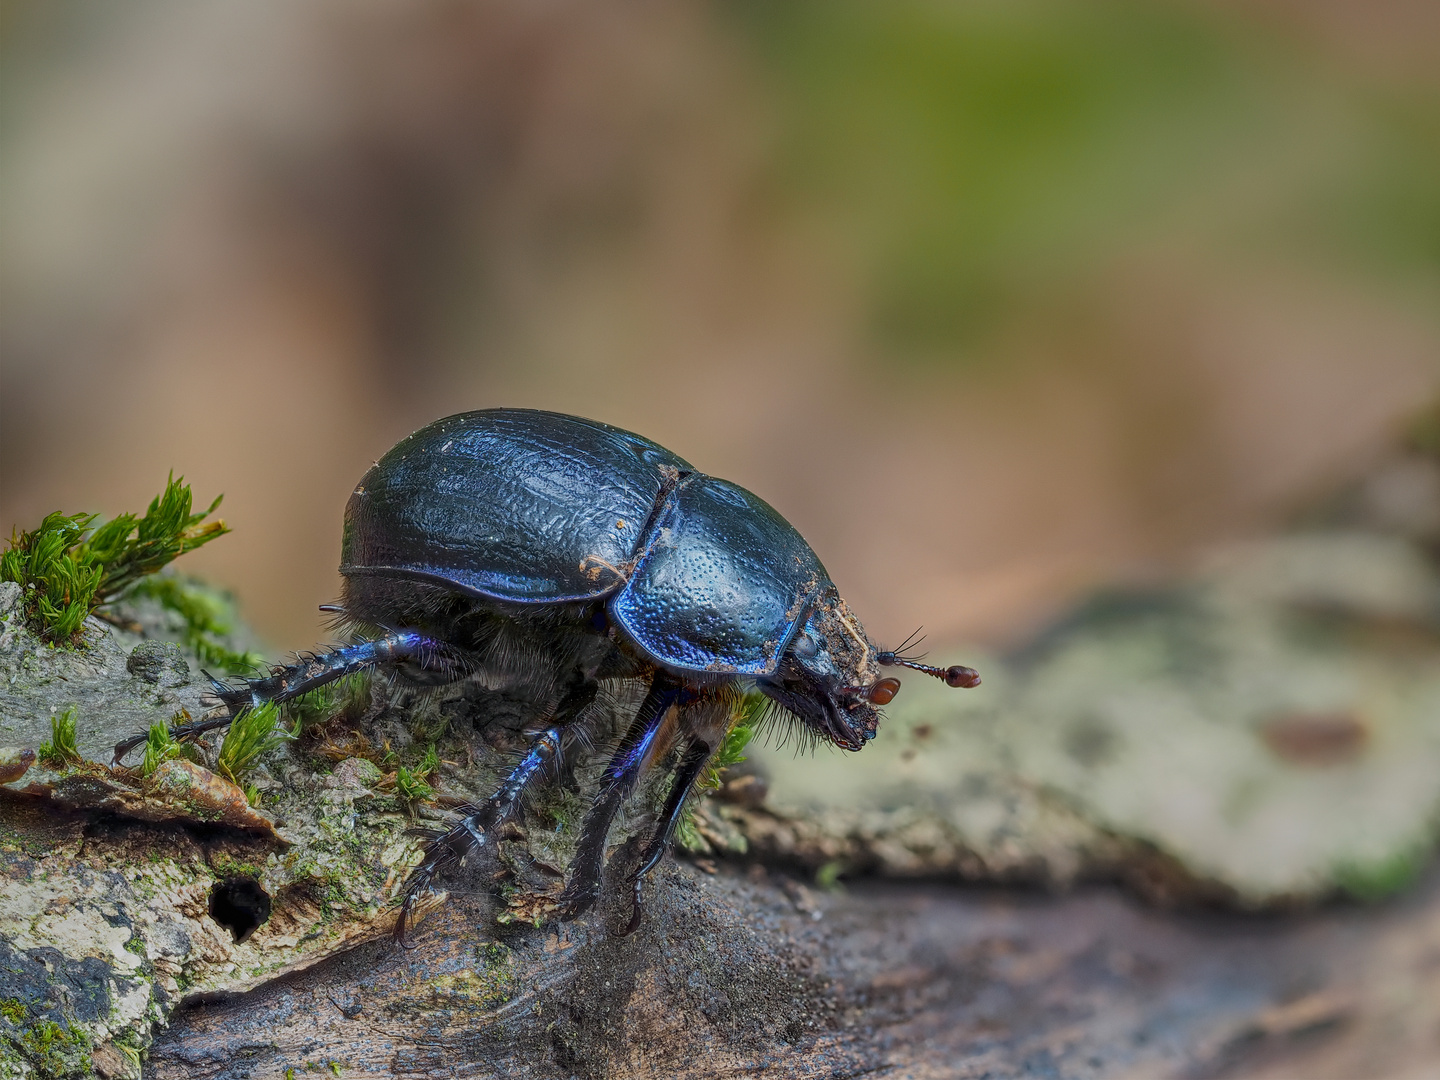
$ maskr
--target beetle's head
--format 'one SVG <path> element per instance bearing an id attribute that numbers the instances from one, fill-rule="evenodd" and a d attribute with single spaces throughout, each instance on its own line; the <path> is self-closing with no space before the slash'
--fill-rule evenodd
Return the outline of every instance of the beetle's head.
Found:
<path id="1" fill-rule="evenodd" d="M 759 690 L 800 719 L 811 731 L 846 750 L 858 750 L 876 736 L 881 708 L 889 703 L 900 689 L 899 679 L 882 676 L 881 666 L 902 666 L 937 677 L 953 687 L 973 687 L 981 682 L 974 669 L 958 666 L 940 670 L 905 654 L 903 646 L 893 651 L 878 651 L 832 586 L 819 596 L 801 630 L 793 638 L 773 676 L 758 681 Z"/>
<path id="2" fill-rule="evenodd" d="M 895 678 L 882 678 L 878 660 L 880 654 L 832 586 L 815 601 L 808 618 L 783 655 L 775 675 L 759 681 L 760 690 L 801 720 L 812 732 L 847 750 L 859 750 L 875 736 L 880 716 L 877 709 L 892 700 L 901 683 Z"/>

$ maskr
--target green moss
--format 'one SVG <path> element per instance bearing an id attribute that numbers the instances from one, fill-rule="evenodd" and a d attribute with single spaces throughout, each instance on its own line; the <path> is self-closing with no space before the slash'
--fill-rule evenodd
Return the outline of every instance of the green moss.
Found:
<path id="1" fill-rule="evenodd" d="M 195 580 L 173 575 L 159 575 L 139 582 L 128 592 L 127 597 L 150 599 L 182 619 L 181 643 L 205 665 L 222 668 L 229 674 L 242 674 L 255 670 L 265 659 L 258 653 L 234 650 L 226 644 L 227 637 L 234 631 L 234 603 L 226 596 Z"/>
<path id="2" fill-rule="evenodd" d="M 411 802 L 433 798 L 434 789 L 420 777 L 414 774 L 406 766 L 402 766 L 397 770 L 396 779 L 396 788 L 402 798 Z"/>
<path id="3" fill-rule="evenodd" d="M 262 755 L 294 738 L 297 733 L 281 726 L 279 708 L 271 702 L 257 708 L 244 710 L 230 725 L 217 757 L 217 771 L 238 786 L 243 786 L 243 776 L 255 766 Z"/>
<path id="4" fill-rule="evenodd" d="M 258 879 L 265 869 L 261 864 L 243 860 L 223 851 L 218 851 L 213 853 L 209 861 L 210 868 L 217 877 L 223 879 L 246 878 Z"/>
<path id="5" fill-rule="evenodd" d="M 396 789 L 402 798 L 410 802 L 431 799 L 435 794 L 434 789 L 428 781 L 438 772 L 439 760 L 435 746 L 431 744 L 426 750 L 413 770 L 403 765 L 398 767 L 396 774 Z"/>
<path id="6" fill-rule="evenodd" d="M 746 760 L 744 752 L 755 732 L 756 727 L 767 706 L 767 699 L 758 692 L 751 692 L 741 699 L 733 715 L 732 725 L 720 747 L 707 764 L 707 768 L 703 782 L 707 788 L 716 788 L 720 785 L 722 770 Z"/>
<path id="7" fill-rule="evenodd" d="M 51 738 L 38 748 L 37 757 L 41 763 L 57 769 L 79 764 L 84 760 L 78 751 L 76 739 L 76 707 L 72 705 L 51 717 Z"/>
<path id="8" fill-rule="evenodd" d="M 368 705 L 370 694 L 370 673 L 363 671 L 342 678 L 295 698 L 283 706 L 283 712 L 292 729 L 305 730 L 340 716 L 358 712 Z"/>
<path id="9" fill-rule="evenodd" d="M 23 1056 L 40 1076 L 55 1078 L 90 1074 L 88 1055 L 90 1040 L 85 1031 L 42 1018 L 20 1033 L 17 1046 Z"/>
<path id="10" fill-rule="evenodd" d="M 751 692 L 738 701 L 732 713 L 731 726 L 719 749 L 710 758 L 686 806 L 676 831 L 676 842 L 682 849 L 690 851 L 704 851 L 709 849 L 693 823 L 693 811 L 697 798 L 721 787 L 724 769 L 747 760 L 744 753 L 766 708 L 767 699 L 759 692 Z"/>
<path id="11" fill-rule="evenodd" d="M 28 1014 L 27 1006 L 17 998 L 0 999 L 0 1016 L 17 1025 L 23 1024 Z"/>
<path id="12" fill-rule="evenodd" d="M 30 626 L 52 643 L 76 644 L 85 618 L 96 608 L 115 600 L 146 576 L 154 573 L 179 556 L 229 531 L 223 521 L 201 524 L 220 505 L 219 497 L 204 512 L 192 513 L 192 489 L 171 475 L 163 493 L 152 501 L 144 517 L 125 513 L 92 530 L 96 515 L 51 513 L 35 531 L 14 533 L 0 561 L 0 579 L 18 583 L 25 589 L 25 617 Z"/>
<path id="13" fill-rule="evenodd" d="M 139 1043 L 139 1038 L 130 1032 L 123 1032 L 111 1038 L 111 1045 L 125 1056 L 133 1071 L 134 1075 L 139 1075 L 141 1071 L 144 1049 Z"/>
<path id="14" fill-rule="evenodd" d="M 140 768 L 140 776 L 147 777 L 151 775 L 166 761 L 183 756 L 182 746 L 169 735 L 169 726 L 165 723 L 158 723 L 151 726 L 148 732 L 143 756 Z"/>

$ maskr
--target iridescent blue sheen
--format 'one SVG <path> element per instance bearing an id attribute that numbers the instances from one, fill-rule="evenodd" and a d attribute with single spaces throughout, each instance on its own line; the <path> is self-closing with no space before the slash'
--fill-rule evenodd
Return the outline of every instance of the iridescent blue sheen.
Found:
<path id="1" fill-rule="evenodd" d="M 627 586 L 609 601 L 610 615 L 650 656 L 673 670 L 753 675 L 773 674 L 808 605 L 829 580 L 824 567 L 797 531 L 765 502 L 736 484 L 697 473 L 674 491 L 666 501 Z"/>
<path id="2" fill-rule="evenodd" d="M 347 505 L 341 572 L 348 576 L 380 575 L 428 580 L 477 597 L 529 605 L 606 599 L 608 614 L 641 654 L 677 674 L 773 675 L 810 602 L 831 583 L 824 567 L 798 532 L 764 501 L 737 485 L 696 472 L 684 459 L 637 435 L 595 421 L 533 410 L 498 409 L 460 414 L 430 424 L 397 445 L 363 477 Z"/>
<path id="3" fill-rule="evenodd" d="M 477 596 L 518 603 L 552 603 L 601 597 L 624 584 L 620 569 L 640 547 L 642 532 L 668 479 L 693 469 L 687 462 L 649 440 L 600 422 L 530 410 L 498 409 L 454 415 L 432 423 L 401 441 L 364 475 L 348 503 L 342 545 L 341 574 L 383 573 L 428 578 Z"/>

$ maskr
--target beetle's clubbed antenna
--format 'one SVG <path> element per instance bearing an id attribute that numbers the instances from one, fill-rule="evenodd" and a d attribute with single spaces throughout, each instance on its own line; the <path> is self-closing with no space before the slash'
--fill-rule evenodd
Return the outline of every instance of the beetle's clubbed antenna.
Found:
<path id="1" fill-rule="evenodd" d="M 898 650 L 878 653 L 876 662 L 884 666 L 901 666 L 929 675 L 943 681 L 949 686 L 955 688 L 963 687 L 972 688 L 979 686 L 981 682 L 980 675 L 974 669 L 959 665 L 942 668 L 918 662 L 900 655 Z"/>

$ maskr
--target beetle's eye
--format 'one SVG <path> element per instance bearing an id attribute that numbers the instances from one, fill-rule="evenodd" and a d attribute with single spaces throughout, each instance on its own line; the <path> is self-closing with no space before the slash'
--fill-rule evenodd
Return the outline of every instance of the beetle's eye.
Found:
<path id="1" fill-rule="evenodd" d="M 804 659 L 811 659 L 819 653 L 819 643 L 807 633 L 801 633 L 795 640 L 791 650 L 795 656 Z"/>
<path id="2" fill-rule="evenodd" d="M 898 692 L 901 686 L 900 680 L 892 678 L 887 678 L 878 681 L 866 690 L 865 696 L 873 705 L 882 706 L 889 704 Z"/>

